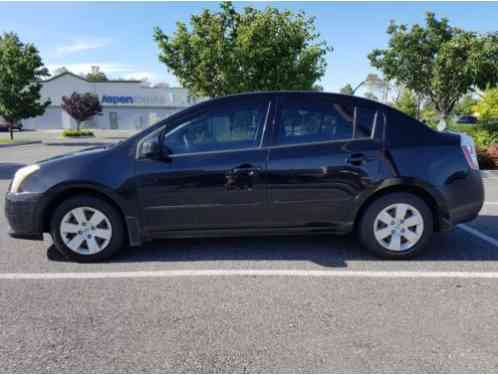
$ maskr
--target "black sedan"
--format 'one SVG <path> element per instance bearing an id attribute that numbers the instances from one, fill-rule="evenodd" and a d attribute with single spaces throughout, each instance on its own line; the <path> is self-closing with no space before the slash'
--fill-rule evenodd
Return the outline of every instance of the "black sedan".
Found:
<path id="1" fill-rule="evenodd" d="M 340 234 L 354 232 L 364 247 L 382 257 L 399 259 L 415 256 L 427 246 L 434 231 L 450 230 L 455 224 L 471 220 L 477 216 L 483 204 L 483 188 L 473 142 L 468 136 L 452 133 L 440 133 L 390 107 L 358 97 L 312 92 L 268 92 L 236 95 L 207 101 L 175 114 L 125 141 L 110 147 L 95 148 L 46 160 L 21 169 L 16 173 L 6 197 L 6 214 L 11 227 L 11 235 L 18 238 L 42 239 L 42 233 L 50 233 L 58 250 L 75 261 L 96 261 L 109 257 L 125 246 L 136 246 L 156 238 L 231 236 L 270 234 L 278 235 L 335 233 Z"/>
<path id="2" fill-rule="evenodd" d="M 478 121 L 477 117 L 470 115 L 465 115 L 460 117 L 459 117 L 457 121 L 458 124 L 477 124 L 478 122 Z"/>

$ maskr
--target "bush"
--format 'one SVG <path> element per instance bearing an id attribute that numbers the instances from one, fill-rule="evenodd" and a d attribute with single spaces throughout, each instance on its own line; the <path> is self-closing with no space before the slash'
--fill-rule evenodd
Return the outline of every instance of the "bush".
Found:
<path id="1" fill-rule="evenodd" d="M 434 129 L 436 129 L 438 124 L 438 117 L 437 113 L 433 110 L 429 108 L 427 108 L 422 110 L 421 115 L 421 120 L 425 123 L 430 127 Z"/>
<path id="2" fill-rule="evenodd" d="M 84 129 L 83 130 L 79 130 L 67 129 L 63 131 L 62 136 L 65 137 L 93 137 L 94 135 L 94 133 L 92 131 Z"/>
<path id="3" fill-rule="evenodd" d="M 493 168 L 491 169 L 494 169 L 498 167 L 498 143 L 495 143 L 490 146 L 489 146 L 487 150 L 487 154 L 493 163 Z"/>
<path id="4" fill-rule="evenodd" d="M 465 133 L 472 137 L 474 141 L 477 148 L 485 150 L 491 145 L 498 142 L 498 126 L 480 123 L 475 125 L 451 125 L 449 129 L 458 132 Z"/>
<path id="5" fill-rule="evenodd" d="M 478 161 L 480 169 L 483 170 L 495 169 L 497 168 L 495 162 L 490 155 L 487 150 L 483 149 L 478 149 L 477 152 Z"/>
<path id="6" fill-rule="evenodd" d="M 479 102 L 475 105 L 473 109 L 480 115 L 481 120 L 485 122 L 494 121 L 498 118 L 498 88 L 489 89 L 485 90 L 484 95 Z"/>

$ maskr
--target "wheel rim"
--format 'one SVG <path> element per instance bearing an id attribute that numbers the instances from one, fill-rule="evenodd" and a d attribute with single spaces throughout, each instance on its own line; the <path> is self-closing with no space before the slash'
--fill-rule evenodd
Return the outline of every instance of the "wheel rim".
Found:
<path id="1" fill-rule="evenodd" d="M 98 253 L 104 250 L 109 243 L 112 237 L 112 227 L 110 221 L 106 215 L 101 211 L 91 207 L 77 207 L 66 213 L 60 223 L 60 235 L 65 245 L 71 250 L 82 255 L 90 255 Z"/>
<path id="2" fill-rule="evenodd" d="M 374 234 L 376 239 L 380 245 L 389 250 L 399 252 L 408 250 L 415 246 L 419 241 L 423 234 L 424 228 L 424 223 L 423 218 L 419 211 L 414 207 L 408 204 L 398 203 L 389 206 L 382 210 L 377 216 L 374 222 Z"/>

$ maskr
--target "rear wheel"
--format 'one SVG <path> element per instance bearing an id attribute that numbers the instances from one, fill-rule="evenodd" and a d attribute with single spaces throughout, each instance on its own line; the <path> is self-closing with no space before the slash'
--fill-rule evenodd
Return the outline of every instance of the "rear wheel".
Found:
<path id="1" fill-rule="evenodd" d="M 84 195 L 71 198 L 63 202 L 55 211 L 51 221 L 51 233 L 55 246 L 62 254 L 71 259 L 80 262 L 89 262 L 107 259 L 124 246 L 124 226 L 119 212 L 110 204 L 99 198 Z"/>
<path id="2" fill-rule="evenodd" d="M 420 253 L 428 245 L 433 233 L 433 215 L 426 202 L 413 194 L 405 193 L 392 193 L 381 197 L 375 201 L 367 208 L 359 222 L 358 230 L 360 239 L 364 247 L 381 257 L 393 259 L 404 259 L 412 257 Z"/>

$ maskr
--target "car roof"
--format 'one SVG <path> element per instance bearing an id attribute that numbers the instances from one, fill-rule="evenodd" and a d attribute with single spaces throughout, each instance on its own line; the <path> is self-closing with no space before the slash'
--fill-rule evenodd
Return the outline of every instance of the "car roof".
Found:
<path id="1" fill-rule="evenodd" d="M 353 102 L 358 105 L 362 105 L 368 107 L 381 107 L 387 110 L 393 110 L 393 108 L 385 104 L 362 97 L 330 92 L 295 90 L 282 90 L 280 91 L 268 91 L 246 92 L 213 98 L 199 103 L 188 108 L 181 112 L 201 109 L 207 106 L 222 102 L 228 100 L 240 98 L 241 99 L 248 97 L 265 96 L 282 96 L 286 95 L 299 96 L 303 96 L 320 99 L 336 100 L 343 103 L 348 101 Z"/>
<path id="2" fill-rule="evenodd" d="M 210 102 L 218 100 L 222 100 L 230 98 L 241 98 L 249 96 L 280 95 L 302 95 L 310 97 L 315 97 L 338 98 L 343 100 L 352 99 L 356 101 L 362 101 L 378 105 L 383 104 L 369 99 L 357 96 L 349 95 L 338 93 L 317 91 L 305 90 L 280 90 L 278 91 L 264 91 L 246 92 L 228 95 L 211 99 L 202 103 Z"/>

